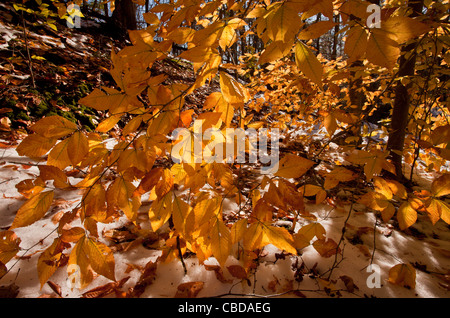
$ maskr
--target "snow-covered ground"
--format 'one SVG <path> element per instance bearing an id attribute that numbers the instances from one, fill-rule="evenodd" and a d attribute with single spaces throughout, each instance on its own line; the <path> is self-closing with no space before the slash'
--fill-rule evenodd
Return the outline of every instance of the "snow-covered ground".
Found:
<path id="1" fill-rule="evenodd" d="M 379 220 L 376 224 L 374 214 L 361 205 L 355 203 L 349 216 L 350 204 L 335 208 L 322 204 L 308 204 L 307 209 L 326 230 L 326 237 L 339 243 L 344 224 L 348 224 L 342 246 L 343 256 L 324 258 L 311 246 L 304 248 L 299 256 L 282 255 L 276 247 L 269 245 L 263 251 L 257 270 L 245 280 L 237 279 L 224 267 L 222 276 L 200 264 L 194 255 L 184 259 L 187 270 L 186 275 L 181 262 L 177 260 L 167 263 L 157 262 L 155 279 L 140 297 L 175 297 L 179 284 L 191 282 L 202 282 L 203 286 L 196 297 L 205 297 L 231 295 L 237 297 L 247 295 L 290 297 L 393 297 L 449 297 L 450 271 L 450 233 L 448 225 L 440 220 L 433 226 L 426 216 L 420 215 L 417 223 L 413 226 L 414 230 L 400 231 L 390 224 L 385 224 Z M 20 246 L 22 250 L 5 265 L 10 270 L 0 281 L 0 286 L 16 285 L 19 289 L 18 297 L 27 298 L 55 295 L 49 284 L 40 287 L 37 270 L 37 261 L 41 252 L 51 244 L 56 236 L 54 219 L 60 212 L 69 211 L 79 202 L 80 196 L 76 191 L 55 192 L 58 204 L 53 206 L 44 218 L 27 227 L 13 229 L 21 241 Z M 0 229 L 5 230 L 9 228 L 19 207 L 23 204 L 24 200 L 14 186 L 22 180 L 34 177 L 40 173 L 37 167 L 29 164 L 30 159 L 18 156 L 14 147 L 0 150 L 0 190 L 2 195 L 0 206 Z M 156 262 L 162 251 L 147 248 L 140 244 L 128 250 L 114 252 L 116 281 L 129 277 L 120 289 L 124 291 L 135 286 L 141 275 L 141 268 L 151 261 Z M 97 277 L 85 290 L 79 290 L 69 283 L 65 265 L 56 271 L 49 280 L 59 286 L 63 297 L 79 297 L 88 290 L 112 282 L 102 276 Z M 393 266 L 401 263 L 412 264 L 416 269 L 416 289 L 408 289 L 388 282 L 388 273 Z M 120 228 L 128 223 L 124 217 L 111 224 L 99 225 L 98 232 Z M 319 277 L 328 278 L 329 271 L 335 261 L 339 264 L 331 273 L 332 286 Z M 225 267 L 241 264 L 239 260 L 229 257 Z M 296 226 L 296 230 L 312 221 L 301 219 Z M 217 265 L 216 259 L 210 258 L 205 265 Z M 431 181 L 430 176 L 423 174 L 424 185 Z M 346 195 L 351 196 L 343 189 L 341 193 L 344 201 Z M 368 271 L 371 260 L 375 266 Z M 105 244 L 112 245 L 108 240 L 102 239 Z M 284 293 L 297 289 L 296 293 Z M 77 220 L 71 224 L 77 227 Z M 349 284 L 353 280 L 354 288 Z"/>

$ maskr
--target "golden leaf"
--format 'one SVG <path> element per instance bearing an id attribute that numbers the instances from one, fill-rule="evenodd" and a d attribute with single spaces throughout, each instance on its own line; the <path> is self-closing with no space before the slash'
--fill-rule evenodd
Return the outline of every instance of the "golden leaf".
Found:
<path id="1" fill-rule="evenodd" d="M 300 71 L 313 82 L 321 87 L 322 84 L 323 68 L 321 64 L 316 57 L 306 45 L 301 42 L 297 42 L 295 49 L 295 57 L 296 63 Z"/>
<path id="2" fill-rule="evenodd" d="M 4 264 L 8 263 L 20 250 L 20 247 L 21 239 L 17 237 L 17 236 L 14 232 L 9 230 L 5 230 L 0 232 L 0 262 Z"/>
<path id="3" fill-rule="evenodd" d="M 367 45 L 366 58 L 372 63 L 387 68 L 390 72 L 394 67 L 400 54 L 400 49 L 392 34 L 381 29 L 374 28 L 370 30 L 370 34 Z"/>
<path id="4" fill-rule="evenodd" d="M 401 204 L 402 205 L 398 208 L 397 215 L 397 219 L 399 223 L 400 230 L 404 230 L 412 225 L 416 222 L 417 218 L 417 213 L 415 209 L 413 209 L 413 208 L 409 202 L 405 202 Z"/>
<path id="5" fill-rule="evenodd" d="M 10 230 L 15 228 L 22 227 L 30 225 L 43 217 L 48 210 L 53 201 L 54 193 L 53 191 L 45 191 L 47 192 L 42 192 L 33 197 L 28 200 L 19 208 L 11 226 Z"/>
<path id="6" fill-rule="evenodd" d="M 74 123 L 60 116 L 55 115 L 53 116 L 45 117 L 40 120 L 30 127 L 31 130 L 46 138 L 60 138 L 65 136 L 77 130 L 77 125 Z"/>
<path id="7" fill-rule="evenodd" d="M 58 140 L 55 138 L 47 138 L 42 136 L 38 134 L 33 134 L 28 136 L 18 145 L 16 149 L 17 153 L 21 156 L 26 156 L 30 158 L 36 158 L 44 156 L 55 144 Z"/>
<path id="8" fill-rule="evenodd" d="M 291 154 L 287 154 L 278 162 L 278 169 L 275 174 L 277 176 L 287 178 L 298 178 L 305 174 L 314 164 L 314 162 L 310 160 L 296 155 Z"/>
<path id="9" fill-rule="evenodd" d="M 408 288 L 413 289 L 415 288 L 416 272 L 413 266 L 409 264 L 398 264 L 396 265 L 390 269 L 389 273 L 389 277 L 388 281 L 391 283 L 402 286 Z"/>
<path id="10" fill-rule="evenodd" d="M 67 146 L 67 153 L 71 162 L 73 166 L 75 166 L 82 161 L 89 151 L 89 145 L 88 140 L 85 135 L 81 132 L 77 131 L 69 138 Z"/>

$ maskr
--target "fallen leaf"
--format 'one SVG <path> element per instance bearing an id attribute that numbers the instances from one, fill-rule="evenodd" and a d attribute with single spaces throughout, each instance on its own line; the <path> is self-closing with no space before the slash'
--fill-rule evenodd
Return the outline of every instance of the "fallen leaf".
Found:
<path id="1" fill-rule="evenodd" d="M 145 266 L 141 275 L 137 283 L 132 289 L 130 293 L 131 297 L 139 297 L 145 290 L 147 286 L 152 284 L 155 279 L 156 276 L 157 264 L 156 262 L 149 261 Z"/>
<path id="2" fill-rule="evenodd" d="M 334 240 L 330 239 L 319 239 L 321 240 L 316 240 L 313 244 L 313 246 L 319 254 L 323 257 L 327 258 L 332 256 L 341 251 L 337 244 Z"/>
<path id="3" fill-rule="evenodd" d="M 106 296 L 112 293 L 117 291 L 119 289 L 127 282 L 130 277 L 128 276 L 124 278 L 117 282 L 111 282 L 101 286 L 92 289 L 82 294 L 81 298 L 101 298 Z"/>
<path id="4" fill-rule="evenodd" d="M 221 282 L 224 283 L 230 283 L 233 281 L 225 278 L 222 268 L 218 265 L 204 265 L 205 269 L 209 271 L 214 271 L 215 273 L 216 278 Z"/>
<path id="5" fill-rule="evenodd" d="M 200 281 L 195 281 L 197 282 L 189 282 L 180 284 L 177 288 L 177 291 L 175 295 L 175 298 L 195 298 L 202 289 L 203 289 L 204 283 Z"/>
<path id="6" fill-rule="evenodd" d="M 409 264 L 403 264 L 398 264 L 391 268 L 389 272 L 389 277 L 388 281 L 391 283 L 410 289 L 415 289 L 416 272 L 413 266 Z"/>
<path id="7" fill-rule="evenodd" d="M 343 275 L 339 277 L 344 283 L 346 287 L 348 292 L 353 293 L 355 289 L 358 290 L 360 289 L 354 284 L 354 283 L 353 279 L 351 277 L 344 275 Z"/>
<path id="8" fill-rule="evenodd" d="M 18 296 L 19 292 L 19 286 L 18 286 L 13 283 L 12 284 L 4 286 L 0 286 L 0 298 L 15 298 Z"/>

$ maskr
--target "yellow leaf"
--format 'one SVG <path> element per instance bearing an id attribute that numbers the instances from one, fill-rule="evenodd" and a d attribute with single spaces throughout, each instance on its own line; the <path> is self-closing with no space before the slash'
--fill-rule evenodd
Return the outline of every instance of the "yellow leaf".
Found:
<path id="1" fill-rule="evenodd" d="M 430 198 L 430 199 L 427 203 L 426 210 L 430 219 L 433 224 L 435 224 L 440 218 L 448 224 L 450 224 L 450 207 L 446 202 L 434 198 Z"/>
<path id="2" fill-rule="evenodd" d="M 394 195 L 400 198 L 405 199 L 407 198 L 407 192 L 405 188 L 402 184 L 397 181 L 393 180 L 386 180 L 387 183 L 389 187 Z"/>
<path id="3" fill-rule="evenodd" d="M 303 235 L 306 239 L 310 241 L 315 237 L 320 240 L 325 239 L 326 230 L 325 229 L 320 223 L 309 223 L 311 224 L 306 225 L 301 228 L 300 228 L 296 234 L 301 235 Z"/>
<path id="4" fill-rule="evenodd" d="M 73 248 L 70 254 L 67 268 L 69 279 L 75 278 L 79 279 L 80 286 L 74 285 L 74 287 L 79 287 L 83 289 L 92 282 L 94 278 L 93 271 L 111 280 L 115 280 L 114 268 L 115 266 L 114 257 L 111 250 L 105 245 L 103 243 L 97 242 L 86 236 L 81 237 Z"/>
<path id="5" fill-rule="evenodd" d="M 53 201 L 54 193 L 53 191 L 45 191 L 47 192 L 42 192 L 31 198 L 22 205 L 17 212 L 17 213 L 9 230 L 16 228 L 30 225 L 35 222 L 42 218 L 48 210 Z"/>
<path id="6" fill-rule="evenodd" d="M 21 239 L 17 237 L 17 236 L 14 232 L 9 230 L 5 230 L 0 232 L 0 262 L 4 264 L 8 263 L 20 250 L 20 247 Z"/>
<path id="7" fill-rule="evenodd" d="M 335 131 L 338 127 L 336 120 L 336 119 L 332 113 L 329 113 L 324 119 L 324 125 L 330 137 L 334 134 Z"/>
<path id="8" fill-rule="evenodd" d="M 192 41 L 192 39 L 195 33 L 195 29 L 185 27 L 181 27 L 174 30 L 167 35 L 166 38 L 172 40 L 176 43 L 180 45 L 184 44 L 184 43 Z"/>
<path id="9" fill-rule="evenodd" d="M 163 197 L 154 201 L 151 205 L 148 213 L 152 229 L 155 232 L 163 226 L 169 219 L 172 213 L 172 193 L 170 192 Z"/>
<path id="10" fill-rule="evenodd" d="M 30 129 L 42 136 L 48 138 L 60 138 L 65 136 L 77 130 L 76 124 L 60 116 L 55 115 L 53 116 L 46 117 L 40 120 L 30 127 Z"/>
<path id="11" fill-rule="evenodd" d="M 405 202 L 398 208 L 397 215 L 397 219 L 399 223 L 399 226 L 401 230 L 405 230 L 406 229 L 415 223 L 417 219 L 417 213 L 415 209 L 413 209 L 413 208 L 409 202 Z"/>
<path id="12" fill-rule="evenodd" d="M 117 114 L 119 115 L 114 115 L 107 118 L 101 122 L 99 124 L 96 128 L 95 130 L 99 132 L 103 132 L 104 133 L 109 131 L 110 130 L 118 123 L 122 116 L 121 114 Z"/>
<path id="13" fill-rule="evenodd" d="M 47 138 L 42 136 L 38 134 L 33 134 L 27 136 L 16 148 L 17 153 L 21 156 L 26 156 L 30 158 L 36 158 L 44 156 L 55 144 L 58 140 L 55 138 Z"/>
<path id="14" fill-rule="evenodd" d="M 434 145 L 437 146 L 444 143 L 445 145 L 450 139 L 450 126 L 448 123 L 447 125 L 441 126 L 436 127 L 431 133 L 431 139 Z M 449 65 L 450 61 L 446 63 Z"/>
<path id="15" fill-rule="evenodd" d="M 238 242 L 243 239 L 244 236 L 247 229 L 247 219 L 241 219 L 234 223 L 233 224 L 231 230 L 231 243 L 234 244 Z"/>
<path id="16" fill-rule="evenodd" d="M 89 264 L 96 273 L 101 275 L 111 280 L 115 281 L 115 266 L 114 257 L 112 251 L 104 244 L 95 240 L 85 236 L 84 239 L 83 249 L 87 256 L 89 260 Z"/>
<path id="17" fill-rule="evenodd" d="M 273 41 L 275 42 L 272 42 L 265 48 L 260 57 L 258 63 L 262 65 L 268 63 L 275 61 L 282 58 L 287 55 L 290 51 L 292 47 L 293 42 Z"/>
<path id="18" fill-rule="evenodd" d="M 320 86 L 322 85 L 323 68 L 321 64 L 316 57 L 306 45 L 299 41 L 295 47 L 295 57 L 296 63 L 300 71 L 307 77 L 316 84 Z"/>
<path id="19" fill-rule="evenodd" d="M 396 40 L 399 45 L 406 42 L 409 40 L 417 38 L 422 34 L 430 31 L 430 27 L 424 23 L 418 21 L 412 18 L 404 16 L 391 16 L 388 20 L 382 23 L 382 28 L 395 35 Z"/>
<path id="20" fill-rule="evenodd" d="M 349 31 L 345 42 L 344 51 L 349 57 L 349 63 L 354 61 L 362 58 L 366 52 L 368 39 L 366 30 L 358 25 L 354 25 L 356 26 L 351 27 Z"/>
<path id="21" fill-rule="evenodd" d="M 337 186 L 341 181 L 344 182 L 350 181 L 355 179 L 356 175 L 351 171 L 343 167 L 337 166 L 339 167 L 334 168 L 332 172 L 328 173 L 325 178 L 324 189 L 328 190 Z"/>
<path id="22" fill-rule="evenodd" d="M 71 138 L 67 138 L 59 142 L 50 152 L 48 156 L 47 165 L 54 166 L 62 170 L 63 170 L 68 166 L 72 164 L 72 162 L 69 156 L 68 151 L 69 139 Z"/>
<path id="23" fill-rule="evenodd" d="M 70 160 L 73 166 L 75 166 L 82 161 L 89 151 L 89 145 L 88 140 L 85 135 L 81 132 L 77 131 L 69 138 L 67 148 L 67 152 Z"/>
<path id="24" fill-rule="evenodd" d="M 382 218 L 385 223 L 386 223 L 394 216 L 395 212 L 395 207 L 390 203 L 388 203 L 387 207 L 381 211 Z"/>
<path id="25" fill-rule="evenodd" d="M 234 104 L 239 104 L 246 103 L 250 98 L 249 93 L 245 87 L 234 79 L 224 72 L 220 72 L 220 86 L 222 91 L 223 97 L 227 103 Z"/>
<path id="26" fill-rule="evenodd" d="M 53 166 L 41 165 L 39 165 L 40 177 L 43 181 L 51 180 L 55 180 L 54 181 L 53 185 L 58 188 L 64 189 L 70 187 L 67 176 L 66 177 L 65 173 L 58 168 Z"/>
<path id="27" fill-rule="evenodd" d="M 146 23 L 152 25 L 160 24 L 158 23 L 160 22 L 159 20 L 157 16 L 157 15 L 152 12 L 147 12 L 143 14 L 143 17 Z M 143 1 L 139 1 L 142 3 L 144 3 L 140 5 L 145 5 L 146 0 Z"/>
<path id="28" fill-rule="evenodd" d="M 236 32 L 232 26 L 226 25 L 222 30 L 220 33 L 219 40 L 219 46 L 225 51 L 227 47 L 230 47 L 236 42 L 237 38 Z"/>
<path id="29" fill-rule="evenodd" d="M 444 196 L 450 194 L 450 174 L 445 174 L 441 176 L 434 180 L 431 186 L 431 191 L 433 195 L 433 196 L 438 197 Z"/>
<path id="30" fill-rule="evenodd" d="M 287 154 L 278 162 L 278 169 L 275 175 L 280 177 L 289 178 L 298 178 L 305 174 L 314 164 L 314 162 L 310 160 L 296 155 L 291 154 Z"/>
<path id="31" fill-rule="evenodd" d="M 230 254 L 231 250 L 231 235 L 230 231 L 223 222 L 222 220 L 218 219 L 214 220 L 210 226 L 211 248 L 212 253 L 222 267 L 224 265 Z"/>
<path id="32" fill-rule="evenodd" d="M 187 217 L 191 209 L 189 205 L 177 196 L 175 194 L 174 197 L 172 205 L 173 209 L 172 214 L 173 222 L 175 229 L 185 237 L 187 236 L 186 233 L 187 235 L 185 228 L 185 224 L 188 217 Z"/>
<path id="33" fill-rule="evenodd" d="M 319 186 L 314 185 L 310 184 L 307 184 L 301 187 L 300 187 L 298 191 L 304 196 L 310 197 L 308 196 L 313 196 L 317 195 L 322 188 Z"/>
<path id="34" fill-rule="evenodd" d="M 112 88 L 103 87 L 104 92 L 97 88 L 87 96 L 79 100 L 80 104 L 93 108 L 100 111 L 109 109 L 112 115 L 130 111 L 134 109 L 138 109 L 140 105 L 139 101 L 135 95 L 128 95 L 124 92 L 121 92 Z"/>
<path id="35" fill-rule="evenodd" d="M 382 195 L 387 199 L 385 200 L 391 200 L 393 196 L 393 193 L 390 187 L 389 186 L 388 182 L 384 179 L 380 177 L 374 177 L 373 179 L 375 190 L 378 193 Z"/>
<path id="36" fill-rule="evenodd" d="M 162 177 L 160 181 L 158 181 L 157 185 L 156 183 L 155 192 L 159 199 L 160 198 L 161 198 L 167 194 L 172 188 L 174 183 L 173 178 L 171 171 L 172 170 L 166 169 L 164 169 L 161 177 Z"/>
<path id="37" fill-rule="evenodd" d="M 91 188 L 86 189 L 82 199 L 84 204 L 82 206 L 82 219 L 89 217 L 93 218 L 100 222 L 106 219 L 106 203 L 107 201 L 106 196 L 106 192 L 102 184 L 97 183 L 90 187 Z"/>
<path id="38" fill-rule="evenodd" d="M 269 38 L 273 41 L 280 41 L 289 42 L 295 35 L 299 29 L 301 25 L 301 19 L 297 11 L 293 10 L 285 5 L 282 4 L 277 7 L 273 6 L 273 13 L 268 16 L 267 19 L 268 27 L 267 31 Z"/>
<path id="39" fill-rule="evenodd" d="M 245 250 L 252 251 L 263 247 L 270 243 L 263 231 L 262 224 L 263 223 L 257 222 L 254 223 L 250 225 L 250 226 L 245 233 L 243 239 L 243 245 L 245 249 Z"/>
<path id="40" fill-rule="evenodd" d="M 295 255 L 297 252 L 294 246 L 294 241 L 290 233 L 285 228 L 267 225 L 263 225 L 263 230 L 269 242 L 278 248 L 287 252 Z"/>
<path id="41" fill-rule="evenodd" d="M 367 180 L 373 179 L 373 176 L 379 174 L 385 165 L 387 154 L 378 150 L 374 150 L 370 152 L 362 150 L 354 150 L 347 158 L 347 160 L 356 164 L 364 165 L 364 170 Z"/>
<path id="42" fill-rule="evenodd" d="M 413 266 L 409 264 L 398 264 L 396 265 L 390 269 L 389 273 L 389 277 L 388 281 L 394 284 L 399 285 L 406 288 L 413 289 L 415 288 L 416 272 Z"/>
<path id="43" fill-rule="evenodd" d="M 62 253 L 63 249 L 67 247 L 67 245 L 60 238 L 56 238 L 50 246 L 46 249 L 42 253 L 39 257 L 37 264 L 37 267 L 40 284 L 41 290 L 43 286 L 54 273 L 58 268 L 61 264 L 63 254 Z"/>
<path id="44" fill-rule="evenodd" d="M 118 176 L 108 188 L 106 195 L 106 199 L 108 204 L 108 208 L 112 207 L 116 207 L 122 210 L 125 214 L 129 220 L 134 222 L 137 216 L 137 211 L 141 204 L 139 196 L 133 195 L 136 188 L 130 181 L 126 180 L 123 176 Z"/>
<path id="45" fill-rule="evenodd" d="M 370 34 L 367 46 L 366 57 L 371 63 L 384 67 L 391 71 L 395 65 L 400 54 L 400 49 L 392 34 L 381 29 L 375 28 L 371 28 Z"/>
<path id="46" fill-rule="evenodd" d="M 318 38 L 319 37 L 328 31 L 334 26 L 337 25 L 332 21 L 319 21 L 309 26 L 305 29 L 301 31 L 298 37 L 300 40 L 304 40 L 306 41 L 312 39 Z"/>

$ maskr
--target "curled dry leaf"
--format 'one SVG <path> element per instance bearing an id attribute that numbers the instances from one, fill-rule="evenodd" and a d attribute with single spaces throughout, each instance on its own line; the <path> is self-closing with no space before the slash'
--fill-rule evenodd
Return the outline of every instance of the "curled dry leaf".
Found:
<path id="1" fill-rule="evenodd" d="M 195 281 L 197 282 L 189 282 L 180 284 L 177 288 L 177 291 L 175 295 L 175 298 L 195 298 L 198 294 L 203 288 L 204 287 L 204 283 L 200 281 Z"/>

